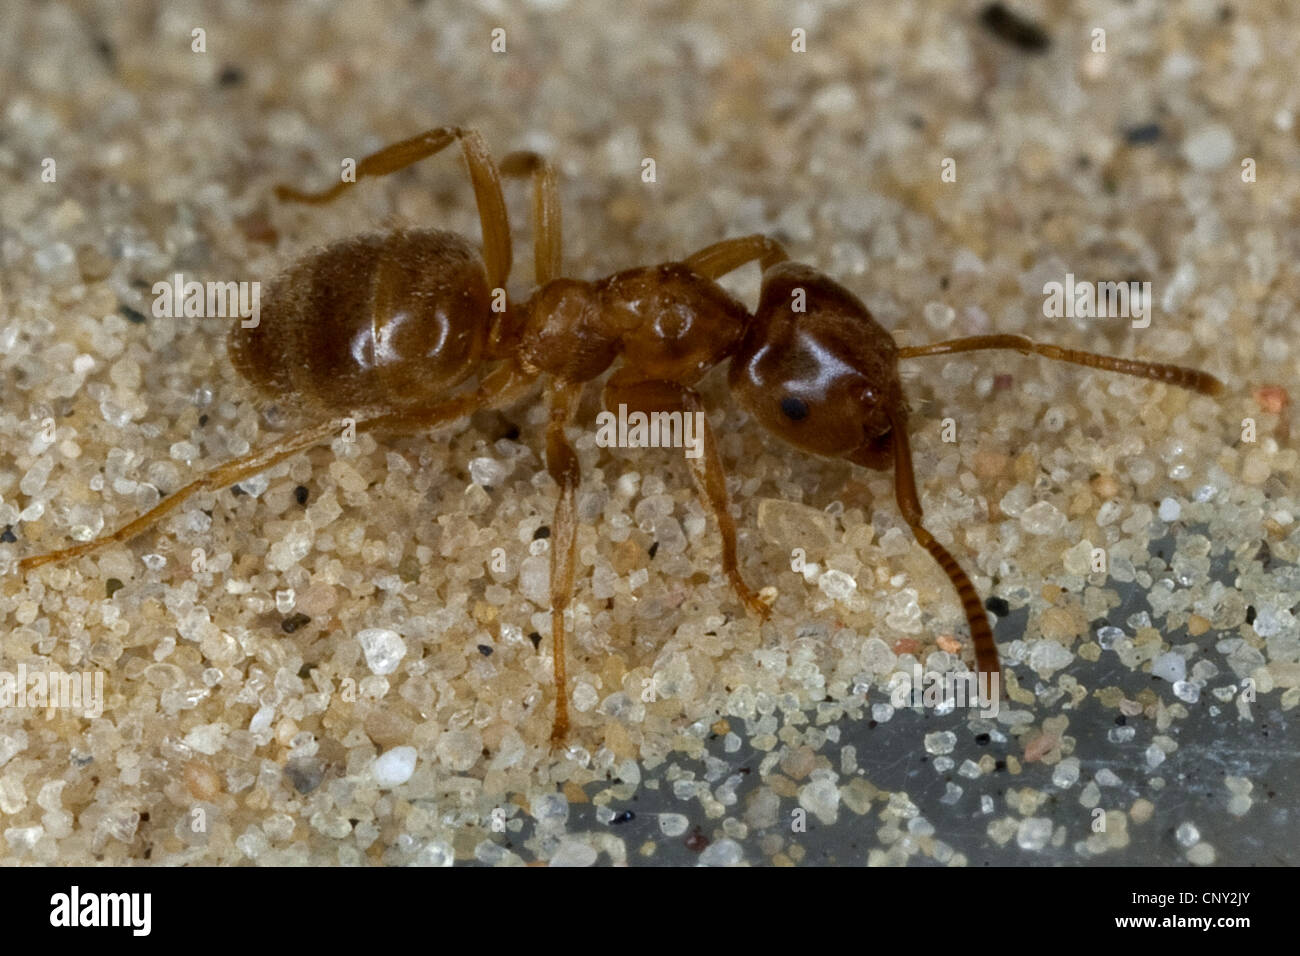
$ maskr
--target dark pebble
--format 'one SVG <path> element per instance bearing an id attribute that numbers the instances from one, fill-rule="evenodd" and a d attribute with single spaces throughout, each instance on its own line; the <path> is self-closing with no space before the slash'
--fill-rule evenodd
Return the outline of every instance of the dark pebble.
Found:
<path id="1" fill-rule="evenodd" d="M 314 758 L 296 758 L 285 764 L 284 773 L 295 789 L 301 794 L 308 794 L 317 788 L 323 780 L 324 769 Z"/>
<path id="2" fill-rule="evenodd" d="M 701 853 L 709 846 L 711 841 L 697 828 L 685 839 L 684 843 L 687 849 L 697 854 Z"/>
<path id="3" fill-rule="evenodd" d="M 980 23 L 994 36 L 1024 52 L 1031 53 L 1043 53 L 1051 47 L 1051 38 L 1044 29 L 1034 22 L 1013 11 L 999 1 L 986 5 L 980 15 Z"/>
<path id="4" fill-rule="evenodd" d="M 116 52 L 112 43 L 107 38 L 96 38 L 93 45 L 96 53 L 101 57 L 105 64 L 110 70 L 115 69 L 116 65 Z"/>
<path id="5" fill-rule="evenodd" d="M 310 622 L 312 618 L 299 612 L 284 618 L 281 624 L 282 630 L 286 633 L 293 633 Z"/>
<path id="6" fill-rule="evenodd" d="M 1147 123 L 1125 128 L 1123 135 L 1126 142 L 1131 145 L 1145 145 L 1159 141 L 1163 130 L 1158 123 Z"/>

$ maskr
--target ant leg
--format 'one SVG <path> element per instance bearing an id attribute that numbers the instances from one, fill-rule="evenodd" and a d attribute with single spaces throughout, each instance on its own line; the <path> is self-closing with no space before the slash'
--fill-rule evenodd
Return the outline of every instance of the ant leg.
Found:
<path id="1" fill-rule="evenodd" d="M 268 446 L 226 463 L 192 481 L 145 513 L 108 535 L 53 552 L 27 557 L 17 563 L 20 574 L 49 563 L 94 552 L 112 543 L 129 541 L 148 530 L 194 495 L 204 491 L 218 491 L 258 474 L 291 456 L 316 445 L 344 429 L 346 419 L 335 419 L 282 438 Z M 418 413 L 391 413 L 362 418 L 354 424 L 358 433 L 392 426 L 429 427 L 459 418 L 479 408 L 503 404 L 531 384 L 532 378 L 512 368 L 502 367 L 485 377 L 478 389 Z"/>
<path id="2" fill-rule="evenodd" d="M 894 455 L 896 499 L 903 516 L 917 540 L 935 559 L 955 587 L 971 631 L 977 670 L 980 674 L 998 675 L 1000 671 L 998 651 L 986 613 L 972 582 L 953 557 L 922 525 L 923 513 L 916 486 L 906 422 L 906 411 L 900 408 L 890 412 Z"/>
<path id="3" fill-rule="evenodd" d="M 409 432 L 438 426 L 478 411 L 502 407 L 523 395 L 535 382 L 537 374 L 528 374 L 508 362 L 497 367 L 483 378 L 478 388 L 462 393 L 434 406 L 379 414 L 357 422 L 356 429 L 358 433 L 389 429 Z"/>
<path id="4" fill-rule="evenodd" d="M 483 254 L 489 285 L 494 288 L 503 287 L 510 273 L 512 252 L 508 219 L 498 169 L 482 137 L 476 130 L 449 126 L 432 129 L 412 138 L 388 146 L 361 159 L 356 165 L 356 181 L 341 181 L 328 189 L 316 192 L 303 192 L 284 184 L 275 186 L 275 195 L 282 201 L 318 205 L 330 202 L 346 189 L 366 177 L 380 177 L 397 171 L 438 153 L 454 141 L 459 140 L 467 163 L 479 213 L 483 239 Z"/>
<path id="5" fill-rule="evenodd" d="M 17 562 L 20 574 L 49 563 L 93 552 L 111 543 L 128 541 L 149 529 L 195 494 L 204 491 L 217 491 L 255 475 L 300 451 L 310 448 L 344 427 L 343 419 L 327 422 L 286 437 L 269 446 L 222 465 L 186 485 L 151 509 L 109 535 L 53 552 L 28 557 Z"/>
<path id="6" fill-rule="evenodd" d="M 549 474 L 561 489 L 551 528 L 550 593 L 552 608 L 553 669 L 556 692 L 556 707 L 551 740 L 553 746 L 562 743 L 568 728 L 568 713 L 564 613 L 573 595 L 577 522 L 576 511 L 576 492 L 581 480 L 580 464 L 575 451 L 565 433 L 565 427 L 574 420 L 583 384 L 554 379 L 547 386 L 546 397 L 550 415 L 546 432 L 546 461 Z"/>
<path id="7" fill-rule="evenodd" d="M 527 151 L 509 153 L 500 161 L 501 174 L 508 177 L 533 177 L 533 215 L 535 268 L 535 283 L 541 285 L 560 277 L 562 270 L 562 221 L 556 170 L 550 162 L 538 153 Z"/>
<path id="8" fill-rule="evenodd" d="M 657 412 L 677 412 L 683 414 L 683 434 L 685 430 L 685 416 L 693 414 L 700 426 L 696 456 L 686 455 L 700 498 L 716 519 L 722 539 L 722 565 L 736 594 L 749 610 L 763 620 L 768 619 L 772 610 L 745 581 L 739 570 L 735 523 L 730 513 L 725 474 L 700 396 L 693 388 L 666 380 L 634 380 L 620 370 L 609 379 L 604 390 L 604 405 L 608 408 L 624 404 L 630 410 L 651 414 Z"/>
<path id="9" fill-rule="evenodd" d="M 1026 354 L 1032 353 L 1056 360 L 1156 380 L 1210 395 L 1218 395 L 1223 389 L 1223 384 L 1215 377 L 1203 371 L 1174 365 L 1140 361 L 1065 348 L 1049 344 L 1037 343 L 1024 336 L 1009 334 L 966 337 L 922 346 L 900 348 L 898 354 L 900 359 L 991 349 L 1010 349 Z"/>
<path id="10" fill-rule="evenodd" d="M 724 240 L 709 246 L 686 258 L 683 263 L 695 272 L 710 279 L 716 279 L 756 259 L 763 271 L 780 262 L 788 260 L 789 256 L 781 245 L 769 237 L 759 234 Z"/>

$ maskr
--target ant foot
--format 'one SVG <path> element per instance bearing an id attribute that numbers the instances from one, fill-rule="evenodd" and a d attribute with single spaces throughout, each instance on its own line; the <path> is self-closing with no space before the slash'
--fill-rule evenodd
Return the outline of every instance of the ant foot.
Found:
<path id="1" fill-rule="evenodd" d="M 761 623 L 765 623 L 770 619 L 772 611 L 771 603 L 775 601 L 776 593 L 774 588 L 767 588 L 760 592 L 754 591 L 737 575 L 732 578 L 732 585 L 738 597 L 750 612 L 759 618 Z"/>
<path id="2" fill-rule="evenodd" d="M 567 711 L 566 713 L 557 713 L 553 722 L 550 738 L 550 747 L 552 751 L 563 750 L 567 745 L 566 741 L 568 729 Z"/>

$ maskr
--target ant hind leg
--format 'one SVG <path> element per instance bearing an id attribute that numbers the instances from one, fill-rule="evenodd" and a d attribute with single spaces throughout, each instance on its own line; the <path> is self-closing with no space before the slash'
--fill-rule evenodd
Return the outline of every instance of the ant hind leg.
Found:
<path id="1" fill-rule="evenodd" d="M 776 241 L 762 234 L 753 234 L 748 236 L 729 239 L 715 243 L 687 257 L 683 262 L 696 273 L 714 280 L 757 259 L 761 270 L 765 271 L 772 266 L 789 258 L 783 247 Z"/>
<path id="2" fill-rule="evenodd" d="M 479 212 L 483 239 L 483 254 L 489 285 L 494 288 L 503 287 L 510 274 L 512 257 L 509 224 L 498 169 L 481 135 L 476 130 L 447 126 L 432 129 L 412 138 L 390 145 L 361 159 L 356 168 L 356 181 L 340 181 L 328 189 L 316 192 L 304 192 L 284 184 L 275 186 L 275 194 L 280 201 L 319 205 L 330 202 L 349 187 L 366 177 L 383 177 L 438 153 L 459 139 L 468 166 Z"/>
<path id="3" fill-rule="evenodd" d="M 56 551 L 27 557 L 17 562 L 20 575 L 46 564 L 91 553 L 113 543 L 128 541 L 150 529 L 195 494 L 205 491 L 218 491 L 258 474 L 288 457 L 315 445 L 343 428 L 343 420 L 333 420 L 285 437 L 264 448 L 228 462 L 192 481 L 113 533 Z"/>
<path id="4" fill-rule="evenodd" d="M 94 552 L 110 544 L 128 541 L 146 532 L 195 494 L 206 491 L 218 491 L 254 476 L 298 453 L 308 449 L 343 431 L 347 420 L 340 417 L 280 438 L 267 446 L 225 463 L 202 475 L 161 501 L 154 507 L 109 535 L 52 552 L 27 557 L 17 562 L 20 575 L 43 565 Z M 530 386 L 535 378 L 504 364 L 485 377 L 477 389 L 452 398 L 430 409 L 357 416 L 354 421 L 357 433 L 388 428 L 411 430 L 431 427 L 455 420 L 480 408 L 497 407 L 517 397 Z"/>
<path id="5" fill-rule="evenodd" d="M 541 285 L 560 277 L 562 272 L 562 220 L 556 171 L 552 163 L 539 154 L 531 151 L 520 151 L 507 154 L 500 163 L 501 174 L 508 177 L 533 177 L 533 213 L 535 268 L 535 283 Z"/>

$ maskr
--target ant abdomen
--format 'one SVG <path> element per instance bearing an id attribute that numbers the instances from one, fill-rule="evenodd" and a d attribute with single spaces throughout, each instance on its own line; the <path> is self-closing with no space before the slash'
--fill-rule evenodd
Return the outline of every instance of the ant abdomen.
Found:
<path id="1" fill-rule="evenodd" d="M 492 325 L 491 296 L 480 255 L 472 244 L 450 232 L 424 230 L 355 237 L 336 242 L 302 259 L 272 284 L 261 306 L 260 321 L 254 328 L 233 327 L 228 348 L 235 369 L 263 394 L 279 400 L 291 395 L 311 409 L 344 414 L 368 407 L 417 408 L 437 402 L 476 369 L 484 354 Z"/>

